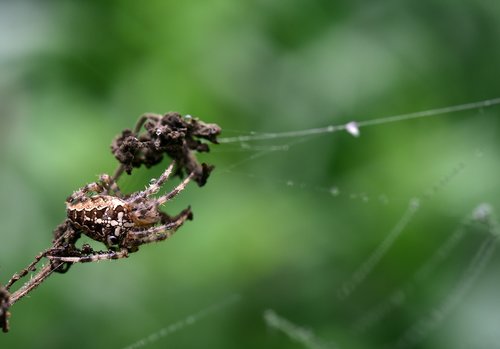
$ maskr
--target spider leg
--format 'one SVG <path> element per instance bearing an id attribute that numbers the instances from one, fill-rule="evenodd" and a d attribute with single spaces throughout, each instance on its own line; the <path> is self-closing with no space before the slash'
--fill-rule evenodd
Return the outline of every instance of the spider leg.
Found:
<path id="1" fill-rule="evenodd" d="M 187 209 L 183 210 L 180 214 L 173 218 L 168 223 L 158 226 L 153 227 L 143 230 L 133 230 L 128 233 L 125 239 L 124 243 L 128 246 L 138 246 L 149 243 L 161 241 L 166 239 L 172 236 L 176 232 L 178 228 L 182 226 L 186 220 L 192 220 L 192 213 L 189 207 Z"/>
<path id="2" fill-rule="evenodd" d="M 172 162 L 159 178 L 152 183 L 143 191 L 139 192 L 136 194 L 131 198 L 132 202 L 136 202 L 146 198 L 158 192 L 162 185 L 167 181 L 171 174 L 173 170 L 174 164 L 175 166 L 175 161 L 172 161 Z"/>
<path id="3" fill-rule="evenodd" d="M 30 272 L 36 270 L 35 265 L 44 257 L 53 249 L 49 248 L 36 255 L 34 261 L 27 266 L 27 267 L 23 269 L 19 272 L 14 274 L 10 279 L 5 286 L 5 289 L 8 290 L 12 287 L 13 284 L 25 276 Z"/>
<path id="4" fill-rule="evenodd" d="M 67 219 L 55 229 L 53 233 L 54 234 L 53 247 L 58 247 L 62 245 L 74 245 L 81 235 L 81 232 L 74 229 L 69 219 Z"/>
<path id="5" fill-rule="evenodd" d="M 114 251 L 110 250 L 106 251 L 92 252 L 93 253 L 88 255 L 74 256 L 46 256 L 53 261 L 57 261 L 71 263 L 80 263 L 95 262 L 101 260 L 109 260 L 116 259 L 127 258 L 129 253 L 128 249 L 124 248 L 119 251 Z"/>
<path id="6" fill-rule="evenodd" d="M 79 189 L 66 199 L 66 202 L 71 203 L 75 203 L 83 201 L 87 197 L 86 194 L 90 192 L 102 193 L 105 192 L 105 188 L 100 184 L 96 182 L 93 182 Z"/>
<path id="7" fill-rule="evenodd" d="M 53 246 L 43 251 L 36 255 L 33 262 L 28 265 L 28 266 L 12 276 L 5 286 L 5 290 L 9 290 L 13 284 L 28 274 L 28 273 L 36 270 L 36 266 L 41 259 L 54 252 L 60 249 L 60 244 L 68 240 L 72 241 L 72 236 L 76 232 L 66 225 L 66 220 L 61 226 L 56 229 L 56 231 L 61 230 L 61 231 L 56 237 L 53 242 Z"/>
<path id="8" fill-rule="evenodd" d="M 72 203 L 76 203 L 81 201 L 87 198 L 86 194 L 90 192 L 95 192 L 101 194 L 113 195 L 118 197 L 122 197 L 121 192 L 115 180 L 107 174 L 101 174 L 98 182 L 94 182 L 86 185 L 73 193 L 66 201 Z"/>
<path id="9" fill-rule="evenodd" d="M 8 290 L 12 287 L 13 284 L 24 277 L 30 272 L 36 271 L 36 266 L 41 259 L 48 256 L 58 250 L 60 249 L 51 247 L 43 251 L 36 255 L 34 261 L 28 265 L 28 266 L 12 276 L 5 286 L 5 289 Z M 54 271 L 63 273 L 67 271 L 70 265 L 61 266 L 57 267 Z"/>
<path id="10" fill-rule="evenodd" d="M 113 195 L 119 197 L 123 197 L 123 196 L 116 182 L 112 177 L 107 174 L 103 174 L 101 175 L 100 176 L 100 181 L 102 186 L 106 191 L 108 195 Z"/>
<path id="11" fill-rule="evenodd" d="M 75 245 L 81 236 L 81 231 L 75 230 L 68 218 L 63 223 L 58 226 L 54 231 L 53 249 L 50 251 L 50 255 L 70 255 L 76 253 L 80 253 L 80 250 L 77 249 Z M 72 263 L 59 263 L 57 267 L 55 267 L 54 271 L 60 273 L 66 273 L 71 267 Z"/>
<path id="12" fill-rule="evenodd" d="M 188 183 L 191 181 L 195 174 L 193 170 L 177 187 L 176 186 L 173 190 L 166 194 L 158 198 L 156 201 L 158 205 L 161 205 L 170 200 L 178 194 L 183 190 L 184 190 Z"/>

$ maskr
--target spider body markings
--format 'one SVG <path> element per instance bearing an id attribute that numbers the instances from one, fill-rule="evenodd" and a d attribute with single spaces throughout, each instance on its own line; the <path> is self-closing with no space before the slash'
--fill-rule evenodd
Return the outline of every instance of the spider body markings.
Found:
<path id="1" fill-rule="evenodd" d="M 127 257 L 129 252 L 136 252 L 140 245 L 164 240 L 171 236 L 185 221 L 193 218 L 189 207 L 173 218 L 160 210 L 160 206 L 174 197 L 183 190 L 193 177 L 193 172 L 170 192 L 160 197 L 153 197 L 167 180 L 173 171 L 174 163 L 173 161 L 162 175 L 151 183 L 145 190 L 126 195 L 122 194 L 117 184 L 107 175 L 102 175 L 99 182 L 90 183 L 76 191 L 66 200 L 67 212 L 67 217 L 62 229 L 56 232 L 56 239 L 62 238 L 64 242 L 61 247 L 50 250 L 47 254 L 48 259 L 67 263 L 90 262 L 106 259 L 115 259 Z M 80 250 L 74 245 L 82 233 L 94 240 L 105 244 L 108 250 L 95 252 L 87 244 Z"/>
<path id="2" fill-rule="evenodd" d="M 102 242 L 109 248 L 115 245 L 119 245 L 128 229 L 132 228 L 136 225 L 132 220 L 129 214 L 131 210 L 130 205 L 125 201 L 119 198 L 108 195 L 97 195 L 88 198 L 88 199 L 74 204 L 70 202 L 67 205 L 67 214 L 68 218 L 76 228 L 84 231 L 86 235 L 94 240 Z"/>

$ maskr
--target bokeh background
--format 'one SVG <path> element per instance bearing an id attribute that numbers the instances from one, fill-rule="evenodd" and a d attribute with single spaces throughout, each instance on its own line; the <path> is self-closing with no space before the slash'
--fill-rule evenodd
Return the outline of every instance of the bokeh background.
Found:
<path id="1" fill-rule="evenodd" d="M 400 306 L 362 332 L 355 325 L 374 306 L 411 278 L 481 202 L 488 202 L 494 210 L 500 208 L 498 179 L 500 107 L 493 107 L 363 128 L 359 138 L 340 133 L 257 142 L 220 144 L 199 158 L 217 166 L 205 188 L 192 185 L 164 209 L 172 214 L 191 204 L 195 215 L 170 241 L 145 247 L 125 260 L 74 266 L 67 275 L 56 275 L 12 308 L 11 333 L 0 336 L 0 348 L 123 348 L 210 306 L 239 295 L 239 300 L 186 325 L 181 330 L 147 344 L 147 348 L 301 348 L 307 345 L 266 324 L 263 315 L 266 308 L 315 334 L 308 347 L 337 348 L 388 348 L 409 343 L 400 340 L 414 324 L 464 289 L 456 288 L 489 231 L 473 224 L 443 262 L 402 301 Z M 0 1 L 0 275 L 2 284 L 50 243 L 52 230 L 65 218 L 64 200 L 71 192 L 117 166 L 108 148 L 114 136 L 134 123 L 141 113 L 176 111 L 220 124 L 226 137 L 257 132 L 285 132 L 358 121 L 500 97 L 500 2 L 487 0 L 463 1 L 297 1 L 109 1 Z M 418 336 L 420 348 L 498 348 L 500 343 L 499 256 L 497 252 L 454 308 L 435 326 L 428 320 L 433 332 Z M 420 198 L 420 208 L 389 252 L 346 300 L 338 297 L 339 291 L 403 216 L 412 198 Z M 126 192 L 142 188 L 168 165 L 168 160 L 154 169 L 139 169 L 119 183 Z"/>

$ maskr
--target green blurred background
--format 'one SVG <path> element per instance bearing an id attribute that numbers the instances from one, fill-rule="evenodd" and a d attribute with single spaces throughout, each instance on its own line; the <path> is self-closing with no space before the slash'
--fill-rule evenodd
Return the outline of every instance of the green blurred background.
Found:
<path id="1" fill-rule="evenodd" d="M 205 188 L 192 185 L 164 209 L 172 214 L 191 204 L 195 215 L 170 241 L 144 247 L 126 260 L 74 266 L 67 275 L 56 275 L 12 308 L 11 333 L 0 336 L 0 348 L 122 348 L 207 307 L 239 294 L 240 300 L 144 347 L 151 348 L 301 348 L 305 345 L 266 325 L 262 314 L 267 308 L 301 327 L 310 328 L 324 348 L 392 348 L 413 325 L 454 293 L 465 271 L 488 232 L 473 226 L 441 265 L 395 310 L 364 331 L 355 331 L 355 325 L 369 310 L 410 278 L 482 201 L 499 209 L 499 146 L 500 106 L 363 128 L 359 139 L 343 133 L 260 142 L 221 144 L 199 158 L 217 166 Z M 202 1 L 0 1 L 0 282 L 4 283 L 50 243 L 52 230 L 65 218 L 64 199 L 74 190 L 117 167 L 108 147 L 116 133 L 133 125 L 141 113 L 176 111 L 220 124 L 226 137 L 255 132 L 284 132 L 363 120 L 500 97 L 500 2 L 491 0 L 459 1 L 428 0 L 424 1 L 263 1 L 206 0 Z M 423 348 L 498 348 L 500 342 L 499 257 L 496 253 L 459 305 L 417 346 Z M 336 296 L 343 284 L 381 242 L 407 210 L 409 200 L 420 196 L 422 205 L 392 249 L 345 301 Z M 119 183 L 126 192 L 139 190 L 168 165 L 167 161 L 154 169 L 140 169 Z"/>

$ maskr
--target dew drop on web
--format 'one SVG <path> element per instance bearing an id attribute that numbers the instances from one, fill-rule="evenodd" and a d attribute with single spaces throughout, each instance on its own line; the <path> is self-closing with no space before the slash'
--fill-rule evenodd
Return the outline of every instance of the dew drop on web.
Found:
<path id="1" fill-rule="evenodd" d="M 355 122 L 354 121 L 347 123 L 345 126 L 346 131 L 355 137 L 359 137 L 360 136 L 360 132 L 358 126 L 359 125 Z"/>
<path id="2" fill-rule="evenodd" d="M 330 194 L 335 197 L 339 195 L 340 195 L 340 189 L 339 191 L 338 187 L 334 186 L 330 188 Z"/>

